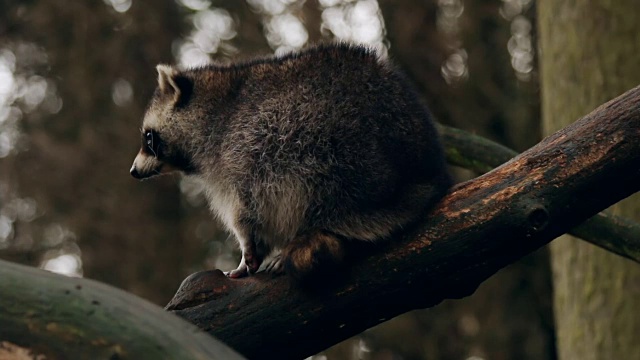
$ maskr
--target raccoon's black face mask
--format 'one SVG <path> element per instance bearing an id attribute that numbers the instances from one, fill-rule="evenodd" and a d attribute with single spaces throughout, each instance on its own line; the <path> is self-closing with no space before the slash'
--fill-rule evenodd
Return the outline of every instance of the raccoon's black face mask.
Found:
<path id="1" fill-rule="evenodd" d="M 135 159 L 130 171 L 131 175 L 136 178 L 142 179 L 161 174 L 164 164 L 160 159 L 158 155 L 160 148 L 160 142 L 155 131 L 142 131 L 142 145 L 140 150 Z"/>
<path id="2" fill-rule="evenodd" d="M 175 171 L 181 171 L 188 174 L 196 173 L 196 169 L 191 160 L 182 149 L 164 138 L 161 132 L 154 128 L 166 126 L 167 112 L 178 106 L 182 106 L 188 99 L 191 88 L 190 82 L 179 74 L 177 70 L 165 65 L 158 65 L 158 88 L 145 117 L 141 137 L 141 147 L 130 170 L 131 175 L 138 179 L 143 179 L 158 175 Z"/>
<path id="3" fill-rule="evenodd" d="M 142 132 L 142 145 L 140 150 L 135 159 L 130 172 L 133 177 L 140 179 L 144 179 L 156 175 L 168 173 L 175 171 L 181 171 L 187 174 L 194 174 L 196 170 L 191 161 L 184 153 L 177 148 L 165 143 L 159 134 L 153 130 L 147 130 Z"/>

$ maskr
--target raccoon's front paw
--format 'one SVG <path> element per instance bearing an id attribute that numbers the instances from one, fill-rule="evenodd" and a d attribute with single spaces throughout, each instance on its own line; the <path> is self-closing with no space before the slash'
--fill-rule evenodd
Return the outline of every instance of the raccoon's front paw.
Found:
<path id="1" fill-rule="evenodd" d="M 245 275 L 251 274 L 255 274 L 258 270 L 262 262 L 262 258 L 259 256 L 255 250 L 255 246 L 252 247 L 244 251 L 243 258 L 240 265 L 237 270 L 244 264 L 247 274 Z"/>
<path id="2" fill-rule="evenodd" d="M 253 274 L 257 272 L 263 260 L 256 254 L 254 246 L 245 249 L 241 261 L 237 268 L 231 271 L 224 273 L 230 278 L 241 278 Z"/>
<path id="3" fill-rule="evenodd" d="M 248 267 L 244 261 L 242 261 L 236 269 L 226 272 L 225 273 L 226 276 L 230 278 L 240 278 L 245 277 L 249 275 Z"/>

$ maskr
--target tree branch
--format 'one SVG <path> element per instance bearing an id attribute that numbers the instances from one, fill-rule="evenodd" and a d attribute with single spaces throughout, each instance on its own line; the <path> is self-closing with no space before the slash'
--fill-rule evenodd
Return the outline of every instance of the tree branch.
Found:
<path id="1" fill-rule="evenodd" d="M 483 174 L 515 157 L 519 154 L 513 150 L 487 139 L 459 129 L 437 124 L 438 129 L 442 137 L 448 162 L 453 165 L 459 166 L 478 173 Z M 568 231 L 568 233 L 609 251 L 636 262 L 640 263 L 640 224 L 629 219 L 624 218 L 602 212 L 594 216 L 576 227 Z"/>
<path id="2" fill-rule="evenodd" d="M 413 309 L 432 306 L 447 298 L 458 298 L 473 293 L 479 284 L 500 269 L 543 245 L 605 208 L 640 190 L 640 89 L 636 88 L 591 112 L 581 120 L 543 140 L 539 144 L 491 172 L 455 187 L 417 228 L 397 237 L 393 244 L 372 250 L 373 254 L 353 263 L 333 285 L 312 291 L 291 285 L 288 276 L 274 277 L 262 274 L 239 280 L 228 279 L 218 270 L 195 274 L 185 280 L 168 307 L 248 357 L 303 358 L 388 319 Z"/>
<path id="3" fill-rule="evenodd" d="M 70 278 L 37 269 L 0 260 L 0 342 L 7 342 L 30 350 L 34 358 L 41 354 L 48 359 L 68 359 L 72 358 L 105 359 L 242 359 L 239 355 L 223 344 L 183 320 L 164 311 L 159 307 L 124 291 L 88 279 Z"/>

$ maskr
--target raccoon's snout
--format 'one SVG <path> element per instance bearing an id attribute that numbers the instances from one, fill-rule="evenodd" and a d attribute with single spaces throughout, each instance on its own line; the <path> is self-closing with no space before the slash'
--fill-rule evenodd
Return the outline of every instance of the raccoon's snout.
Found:
<path id="1" fill-rule="evenodd" d="M 130 170 L 130 174 L 135 178 L 140 180 L 156 175 L 160 174 L 159 173 L 158 171 L 145 172 L 138 170 L 134 162 Z"/>
<path id="2" fill-rule="evenodd" d="M 141 175 L 136 168 L 134 163 L 134 166 L 133 164 L 130 170 L 130 174 L 135 178 L 138 179 L 142 179 L 142 177 Z"/>
<path id="3" fill-rule="evenodd" d="M 160 170 L 163 166 L 162 167 L 163 163 L 159 161 L 154 157 L 149 156 L 141 152 L 136 156 L 136 157 L 130 170 L 130 174 L 137 179 L 144 179 L 161 173 Z"/>

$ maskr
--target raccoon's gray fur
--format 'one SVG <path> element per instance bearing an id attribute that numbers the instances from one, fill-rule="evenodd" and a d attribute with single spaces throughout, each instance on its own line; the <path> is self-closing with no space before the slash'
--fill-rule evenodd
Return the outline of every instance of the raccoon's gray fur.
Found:
<path id="1" fill-rule="evenodd" d="M 348 240 L 375 241 L 386 237 L 417 219 L 444 196 L 451 184 L 440 143 L 429 114 L 405 80 L 387 61 L 380 59 L 374 51 L 361 46 L 338 44 L 318 46 L 296 53 L 229 65 L 211 65 L 181 71 L 167 65 L 158 65 L 158 85 L 145 116 L 142 129 L 142 145 L 130 173 L 140 179 L 175 170 L 202 181 L 212 210 L 236 236 L 243 254 L 239 267 L 227 273 L 231 277 L 241 277 L 257 271 L 265 256 L 275 250 L 281 251 L 266 267 L 274 272 L 284 268 L 294 276 L 303 276 L 320 267 L 340 262 L 343 256 L 343 242 Z"/>

